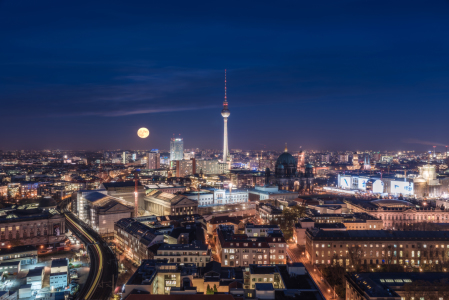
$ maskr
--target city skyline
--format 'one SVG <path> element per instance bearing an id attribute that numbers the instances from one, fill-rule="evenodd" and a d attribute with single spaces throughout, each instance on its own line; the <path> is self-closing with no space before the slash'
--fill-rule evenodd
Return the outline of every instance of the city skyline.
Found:
<path id="1" fill-rule="evenodd" d="M 240 10 L 235 12 L 232 1 L 225 7 L 205 5 L 199 10 L 181 3 L 173 6 L 161 3 L 150 7 L 144 2 L 136 2 L 134 6 L 122 3 L 94 3 L 86 10 L 83 1 L 71 6 L 44 1 L 37 4 L 30 1 L 26 9 L 14 2 L 0 2 L 0 24 L 9 29 L 0 33 L 5 45 L 0 51 L 0 96 L 3 105 L 0 118 L 2 149 L 65 149 L 164 148 L 173 133 L 185 137 L 186 148 L 222 148 L 222 122 L 219 117 L 223 96 L 223 69 L 228 71 L 228 95 L 232 100 L 232 113 L 229 124 L 229 148 L 282 148 L 286 141 L 291 149 L 378 149 L 395 150 L 404 149 L 427 150 L 432 144 L 447 145 L 449 141 L 440 128 L 447 126 L 449 42 L 441 36 L 449 29 L 448 2 L 434 0 L 424 4 L 418 1 L 369 1 L 355 5 L 351 1 L 315 3 L 289 3 L 289 9 L 271 6 L 266 1 L 256 7 L 239 3 Z M 148 139 L 140 140 L 134 134 L 139 127 L 147 127 L 151 133 Z"/>

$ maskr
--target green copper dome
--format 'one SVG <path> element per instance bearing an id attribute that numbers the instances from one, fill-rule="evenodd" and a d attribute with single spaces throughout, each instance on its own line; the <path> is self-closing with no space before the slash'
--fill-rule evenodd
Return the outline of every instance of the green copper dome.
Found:
<path id="1" fill-rule="evenodd" d="M 292 164 L 296 166 L 296 161 L 294 157 L 289 153 L 287 152 L 283 152 L 278 158 L 276 162 L 276 166 L 283 165 L 288 165 Z"/>

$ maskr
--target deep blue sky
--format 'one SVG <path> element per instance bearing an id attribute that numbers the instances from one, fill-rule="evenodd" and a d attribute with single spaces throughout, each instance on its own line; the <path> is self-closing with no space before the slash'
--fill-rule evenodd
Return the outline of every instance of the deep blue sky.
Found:
<path id="1" fill-rule="evenodd" d="M 137 149 L 168 148 L 171 134 L 182 134 L 186 147 L 221 148 L 223 123 L 220 113 L 223 99 L 224 68 L 228 69 L 229 128 L 230 148 L 259 149 L 281 149 L 286 141 L 292 150 L 302 147 L 306 149 L 431 149 L 426 143 L 449 144 L 449 1 L 441 0 L 412 1 L 391 0 L 243 1 L 90 1 L 0 0 L 0 149 L 36 149 L 49 148 L 72 149 Z M 149 127 L 152 136 L 144 141 L 136 137 L 138 127 Z"/>

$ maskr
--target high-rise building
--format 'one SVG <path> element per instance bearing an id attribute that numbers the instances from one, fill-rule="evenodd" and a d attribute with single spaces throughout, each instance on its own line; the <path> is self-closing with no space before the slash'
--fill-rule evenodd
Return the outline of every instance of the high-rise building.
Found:
<path id="1" fill-rule="evenodd" d="M 122 163 L 125 164 L 128 162 L 129 156 L 127 152 L 128 151 L 124 151 L 122 154 Z"/>
<path id="2" fill-rule="evenodd" d="M 184 155 L 183 154 L 183 149 L 184 151 L 183 144 L 183 138 L 179 137 L 175 138 L 175 137 L 171 139 L 170 146 L 170 160 L 173 161 L 179 160 L 183 160 Z"/>
<path id="3" fill-rule="evenodd" d="M 148 155 L 148 169 L 160 169 L 160 153 L 153 152 L 149 152 Z"/>
<path id="4" fill-rule="evenodd" d="M 339 162 L 342 163 L 347 163 L 348 161 L 348 155 L 346 154 L 340 154 L 339 157 Z"/>
<path id="5" fill-rule="evenodd" d="M 229 152 L 228 147 L 228 141 L 227 126 L 227 122 L 229 115 L 230 117 L 230 112 L 228 108 L 227 96 L 226 77 L 226 69 L 225 71 L 225 93 L 223 105 L 223 109 L 221 113 L 222 116 L 224 120 L 224 134 L 223 153 L 223 162 L 226 163 L 228 159 Z"/>
<path id="6" fill-rule="evenodd" d="M 354 169 L 359 169 L 360 167 L 359 161 L 359 157 L 357 152 L 354 152 L 352 159 L 352 161 Z"/>

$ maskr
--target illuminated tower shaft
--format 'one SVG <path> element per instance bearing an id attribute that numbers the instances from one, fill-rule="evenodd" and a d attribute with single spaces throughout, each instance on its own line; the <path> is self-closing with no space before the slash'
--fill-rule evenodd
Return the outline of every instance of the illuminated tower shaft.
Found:
<path id="1" fill-rule="evenodd" d="M 226 163 L 228 158 L 229 153 L 228 146 L 228 142 L 227 123 L 228 117 L 230 116 L 230 112 L 228 108 L 227 96 L 226 77 L 226 69 L 225 72 L 225 93 L 223 105 L 223 109 L 221 113 L 221 114 L 224 119 L 224 132 L 223 151 L 223 162 Z"/>
<path id="2" fill-rule="evenodd" d="M 223 161 L 225 162 L 227 161 L 228 153 L 228 139 L 227 126 L 227 122 L 228 118 L 226 117 L 224 117 L 224 133 L 223 150 Z"/>

